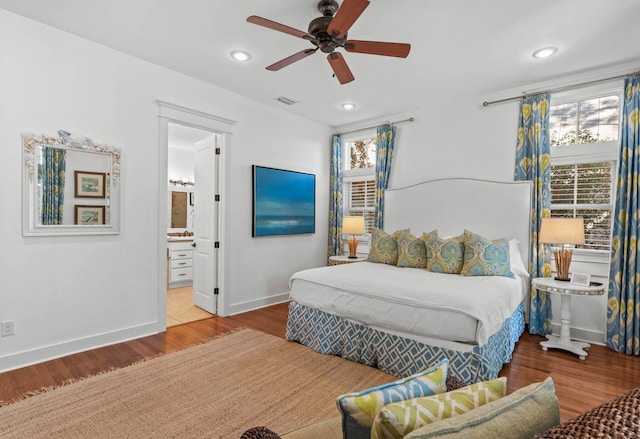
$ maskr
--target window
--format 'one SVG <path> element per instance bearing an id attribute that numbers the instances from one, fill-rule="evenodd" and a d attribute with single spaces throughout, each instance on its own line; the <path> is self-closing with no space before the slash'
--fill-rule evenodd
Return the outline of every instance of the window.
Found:
<path id="1" fill-rule="evenodd" d="M 343 216 L 365 216 L 365 232 L 369 234 L 374 225 L 375 195 L 375 173 L 376 151 L 376 139 L 375 132 L 368 132 L 357 138 L 343 139 L 344 156 L 343 177 Z"/>
<path id="2" fill-rule="evenodd" d="M 585 244 L 577 248 L 609 253 L 610 248 L 613 208 L 617 162 L 620 103 L 620 90 L 601 90 L 599 95 L 581 96 L 576 93 L 559 97 L 553 96 L 550 112 L 551 158 L 551 217 L 583 217 L 585 224 Z"/>

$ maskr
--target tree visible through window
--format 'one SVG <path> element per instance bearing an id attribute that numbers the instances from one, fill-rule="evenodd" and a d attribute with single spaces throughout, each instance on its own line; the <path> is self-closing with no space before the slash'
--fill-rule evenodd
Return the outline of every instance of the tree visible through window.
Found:
<path id="1" fill-rule="evenodd" d="M 349 145 L 350 165 L 349 169 L 356 169 L 371 168 L 375 167 L 376 155 L 376 150 L 375 139 L 365 139 L 363 140 L 356 140 Z"/>
<path id="2" fill-rule="evenodd" d="M 552 152 L 551 175 L 551 217 L 583 217 L 585 224 L 585 245 L 579 247 L 587 249 L 608 251 L 610 246 L 616 161 L 617 142 L 619 129 L 619 95 L 607 96 L 556 105 L 550 107 L 550 128 Z"/>
<path id="3" fill-rule="evenodd" d="M 374 223 L 375 197 L 375 177 L 376 145 L 374 136 L 366 136 L 352 141 L 345 141 L 345 160 L 343 176 L 343 203 L 343 215 L 348 216 L 365 216 L 365 232 L 369 233 L 373 227 Z"/>

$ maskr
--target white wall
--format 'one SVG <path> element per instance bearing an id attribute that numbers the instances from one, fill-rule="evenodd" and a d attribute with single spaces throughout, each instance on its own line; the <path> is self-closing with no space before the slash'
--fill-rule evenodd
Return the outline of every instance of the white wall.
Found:
<path id="1" fill-rule="evenodd" d="M 194 182 L 194 151 L 180 148 L 172 148 L 171 145 L 168 149 L 168 179 L 174 179 L 181 180 L 186 178 L 190 182 Z"/>
<path id="2" fill-rule="evenodd" d="M 226 236 L 227 273 L 224 312 L 234 312 L 282 299 L 290 274 L 296 270 L 325 264 L 327 235 L 325 224 L 328 194 L 329 128 L 274 109 L 226 91 L 29 20 L 0 9 L 0 161 L 3 165 L 0 184 L 6 190 L 0 202 L 4 225 L 0 229 L 2 280 L 0 292 L 0 321 L 15 320 L 15 336 L 0 338 L 0 371 L 93 347 L 153 333 L 158 330 L 159 255 L 158 238 L 164 229 L 166 212 L 159 212 L 159 196 L 166 196 L 167 185 L 159 186 L 159 127 L 157 99 L 238 121 L 226 155 L 228 229 Z M 114 145 L 122 149 L 122 172 L 119 184 L 121 199 L 121 234 L 113 236 L 44 237 L 22 237 L 20 182 L 22 173 L 20 131 L 53 134 L 59 129 L 89 136 L 96 142 Z M 318 226 L 314 235 L 265 239 L 251 239 L 251 167 L 252 163 L 317 173 Z"/>

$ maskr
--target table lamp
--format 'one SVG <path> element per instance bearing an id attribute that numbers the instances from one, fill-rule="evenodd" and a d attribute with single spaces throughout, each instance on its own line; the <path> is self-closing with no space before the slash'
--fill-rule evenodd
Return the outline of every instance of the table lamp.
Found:
<path id="1" fill-rule="evenodd" d="M 561 281 L 570 281 L 569 268 L 572 257 L 573 249 L 565 249 L 565 245 L 570 244 L 584 244 L 585 240 L 584 231 L 584 222 L 582 218 L 543 218 L 539 235 L 540 243 L 561 244 L 561 249 L 556 249 L 554 253 L 557 275 L 555 279 Z"/>
<path id="2" fill-rule="evenodd" d="M 349 249 L 349 258 L 353 259 L 357 258 L 356 253 L 357 248 L 359 241 L 354 235 L 360 235 L 365 232 L 365 228 L 364 217 L 360 216 L 347 216 L 343 218 L 342 227 L 342 233 L 353 235 L 348 241 Z"/>

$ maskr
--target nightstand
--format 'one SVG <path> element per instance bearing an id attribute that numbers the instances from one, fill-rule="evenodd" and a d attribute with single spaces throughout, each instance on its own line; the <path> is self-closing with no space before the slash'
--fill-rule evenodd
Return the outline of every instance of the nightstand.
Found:
<path id="1" fill-rule="evenodd" d="M 355 258 L 349 258 L 348 255 L 337 255 L 335 256 L 330 256 L 329 259 L 328 265 L 336 265 L 347 264 L 357 262 L 362 262 L 366 260 L 368 258 L 365 256 L 358 256 Z"/>
<path id="2" fill-rule="evenodd" d="M 549 348 L 556 348 L 565 350 L 578 355 L 581 360 L 584 360 L 588 354 L 584 349 L 590 347 L 589 343 L 574 341 L 570 340 L 570 332 L 571 312 L 570 305 L 572 296 L 581 296 L 600 295 L 604 294 L 605 289 L 605 285 L 591 286 L 585 286 L 573 284 L 565 281 L 558 281 L 552 278 L 534 278 L 532 281 L 533 288 L 550 293 L 556 293 L 561 295 L 561 328 L 560 337 L 549 334 L 546 341 L 539 342 L 545 352 Z"/>

